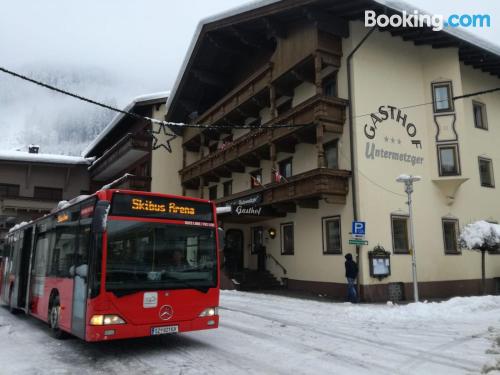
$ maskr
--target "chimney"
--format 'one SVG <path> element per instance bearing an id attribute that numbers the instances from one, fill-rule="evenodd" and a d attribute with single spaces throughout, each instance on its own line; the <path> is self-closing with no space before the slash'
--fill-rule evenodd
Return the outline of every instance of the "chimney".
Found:
<path id="1" fill-rule="evenodd" d="M 38 145 L 34 145 L 30 144 L 28 148 L 29 152 L 29 153 L 34 154 L 38 154 L 39 150 L 39 146 Z"/>

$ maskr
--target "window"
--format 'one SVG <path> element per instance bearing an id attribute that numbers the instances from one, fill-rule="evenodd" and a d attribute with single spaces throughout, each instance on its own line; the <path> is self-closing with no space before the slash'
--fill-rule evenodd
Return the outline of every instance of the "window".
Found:
<path id="1" fill-rule="evenodd" d="M 292 158 L 289 158 L 279 162 L 279 172 L 282 177 L 288 178 L 292 176 Z"/>
<path id="2" fill-rule="evenodd" d="M 281 254 L 284 255 L 293 255 L 294 253 L 294 228 L 293 223 L 283 223 L 285 224 L 281 224 Z"/>
<path id="3" fill-rule="evenodd" d="M 335 140 L 324 145 L 324 151 L 326 164 L 327 168 L 338 169 L 338 142 L 339 141 Z"/>
<path id="4" fill-rule="evenodd" d="M 264 244 L 264 232 L 263 227 L 259 226 L 260 227 L 252 227 L 251 230 L 251 236 L 252 234 L 251 241 L 252 241 L 251 246 L 251 253 L 254 254 L 258 253 L 258 247 Z"/>
<path id="5" fill-rule="evenodd" d="M 323 87 L 323 95 L 329 97 L 336 97 L 337 95 L 337 85 L 336 78 L 335 76 L 331 76 L 327 78 L 323 81 L 322 89 Z"/>
<path id="6" fill-rule="evenodd" d="M 56 188 L 39 187 L 35 186 L 34 189 L 34 198 L 46 200 L 51 200 L 58 201 L 62 200 L 62 189 Z"/>
<path id="7" fill-rule="evenodd" d="M 450 254 L 454 254 L 459 253 L 458 242 L 458 220 L 454 219 L 442 219 L 443 234 L 444 244 L 445 253 Z"/>
<path id="8" fill-rule="evenodd" d="M 328 217 L 322 219 L 323 231 L 323 254 L 342 254 L 341 229 L 341 219 L 339 215 L 334 217 Z"/>
<path id="9" fill-rule="evenodd" d="M 226 197 L 231 195 L 232 193 L 232 180 L 230 180 L 223 183 L 223 196 Z"/>
<path id="10" fill-rule="evenodd" d="M 452 90 L 451 82 L 442 82 L 438 83 L 433 83 L 432 86 L 433 103 L 434 107 L 434 112 L 446 112 L 453 111 Z"/>
<path id="11" fill-rule="evenodd" d="M 493 169 L 492 164 L 492 159 L 482 158 L 480 156 L 479 161 L 479 168 L 480 180 L 481 186 L 486 187 L 494 187 Z"/>
<path id="12" fill-rule="evenodd" d="M 250 176 L 251 181 L 250 182 L 251 188 L 255 188 L 261 186 L 262 186 L 262 170 L 260 169 L 250 173 L 251 178 Z"/>
<path id="13" fill-rule="evenodd" d="M 20 193 L 20 187 L 19 185 L 9 184 L 0 184 L 0 197 L 18 197 Z"/>
<path id="14" fill-rule="evenodd" d="M 392 230 L 392 235 L 393 249 L 394 253 L 405 254 L 409 253 L 408 228 L 408 217 L 404 216 L 391 216 Z"/>
<path id="15" fill-rule="evenodd" d="M 473 105 L 473 111 L 474 121 L 475 127 L 480 129 L 487 130 L 488 128 L 486 118 L 487 120 L 486 113 L 486 107 L 483 103 L 475 102 L 474 100 Z"/>
<path id="16" fill-rule="evenodd" d="M 217 198 L 217 193 L 218 195 L 217 189 L 217 185 L 212 185 L 214 186 L 209 187 L 209 200 L 216 200 Z"/>
<path id="17" fill-rule="evenodd" d="M 455 143 L 451 145 L 442 145 L 438 146 L 438 152 L 439 174 L 441 176 L 447 176 L 458 175 L 460 174 L 458 154 L 458 147 Z"/>

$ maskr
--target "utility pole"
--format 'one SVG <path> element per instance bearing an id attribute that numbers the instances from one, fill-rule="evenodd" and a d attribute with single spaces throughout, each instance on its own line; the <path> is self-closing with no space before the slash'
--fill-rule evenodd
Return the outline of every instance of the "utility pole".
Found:
<path id="1" fill-rule="evenodd" d="M 413 211 L 412 207 L 412 203 L 413 183 L 421 180 L 421 177 L 417 176 L 407 175 L 401 175 L 395 180 L 405 184 L 405 191 L 407 194 L 408 200 L 407 202 L 409 210 L 410 234 L 410 250 L 412 257 L 412 274 L 413 278 L 414 300 L 415 302 L 419 302 L 419 300 L 417 274 L 416 256 L 414 234 Z"/>

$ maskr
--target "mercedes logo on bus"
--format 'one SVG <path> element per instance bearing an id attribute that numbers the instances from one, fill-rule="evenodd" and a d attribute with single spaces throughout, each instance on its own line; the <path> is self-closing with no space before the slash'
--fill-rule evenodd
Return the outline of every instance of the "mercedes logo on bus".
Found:
<path id="1" fill-rule="evenodd" d="M 173 308 L 169 305 L 163 305 L 160 309 L 159 311 L 159 315 L 160 319 L 165 320 L 165 321 L 171 319 L 173 315 Z"/>

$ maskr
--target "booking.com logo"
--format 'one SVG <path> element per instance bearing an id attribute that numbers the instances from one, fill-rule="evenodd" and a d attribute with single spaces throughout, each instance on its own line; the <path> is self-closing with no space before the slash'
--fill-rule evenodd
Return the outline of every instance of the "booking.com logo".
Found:
<path id="1" fill-rule="evenodd" d="M 440 31 L 447 27 L 455 28 L 460 27 L 468 28 L 471 27 L 490 27 L 491 19 L 490 15 L 486 14 L 462 14 L 464 15 L 454 14 L 450 15 L 447 19 L 442 15 L 435 15 L 421 14 L 417 9 L 410 13 L 404 11 L 400 14 L 387 15 L 383 14 L 377 15 L 375 11 L 371 10 L 365 10 L 365 27 L 372 27 L 374 26 L 385 27 L 389 26 L 394 27 L 420 27 L 429 26 L 435 31 Z"/>

